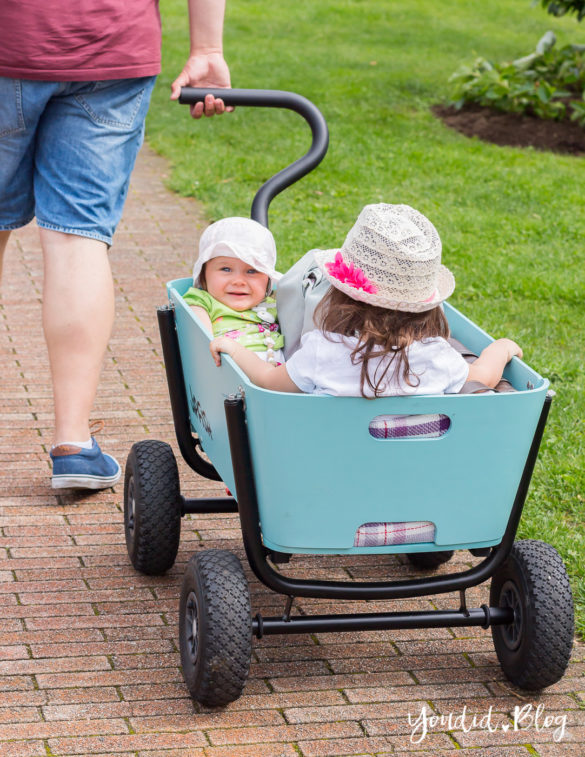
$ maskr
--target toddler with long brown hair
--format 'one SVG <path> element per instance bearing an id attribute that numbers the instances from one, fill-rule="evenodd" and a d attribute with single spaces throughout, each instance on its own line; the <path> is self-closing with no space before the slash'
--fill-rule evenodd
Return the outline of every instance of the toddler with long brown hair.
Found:
<path id="1" fill-rule="evenodd" d="M 229 354 L 254 383 L 263 388 L 279 391 L 373 398 L 378 396 L 457 393 L 466 381 L 477 381 L 489 387 L 497 386 L 507 363 L 515 356 L 522 357 L 521 348 L 510 339 L 498 339 L 485 348 L 477 360 L 470 364 L 447 342 L 450 329 L 440 304 L 454 291 L 454 276 L 441 262 L 441 241 L 433 224 L 422 214 L 409 206 L 380 203 L 363 208 L 340 250 L 316 250 L 314 259 L 332 285 L 315 312 L 316 329 L 303 336 L 300 349 L 282 365 L 275 367 L 267 364 L 232 340 L 220 337 L 211 341 L 210 350 L 218 366 L 221 353 Z"/>

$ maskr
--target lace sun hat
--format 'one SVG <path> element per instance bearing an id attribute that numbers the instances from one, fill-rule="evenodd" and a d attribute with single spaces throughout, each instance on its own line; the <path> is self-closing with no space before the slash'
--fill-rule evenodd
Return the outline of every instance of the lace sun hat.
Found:
<path id="1" fill-rule="evenodd" d="M 193 282 L 196 287 L 200 285 L 199 279 L 203 265 L 213 258 L 222 256 L 236 257 L 248 264 L 253 268 L 269 276 L 271 282 L 277 281 L 282 275 L 275 270 L 277 252 L 274 238 L 271 232 L 261 224 L 249 218 L 241 217 L 229 217 L 220 220 L 207 227 L 201 236 L 199 244 L 199 253 L 193 268 Z"/>
<path id="2" fill-rule="evenodd" d="M 410 206 L 380 203 L 365 206 L 340 249 L 314 251 L 315 260 L 332 285 L 352 298 L 380 307 L 409 312 L 422 312 L 436 307 L 451 295 L 455 286 L 454 276 L 441 262 L 441 240 L 433 224 L 421 213 Z"/>

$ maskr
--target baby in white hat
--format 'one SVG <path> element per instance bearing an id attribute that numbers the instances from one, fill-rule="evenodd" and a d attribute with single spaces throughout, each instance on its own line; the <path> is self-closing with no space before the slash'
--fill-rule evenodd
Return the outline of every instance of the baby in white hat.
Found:
<path id="1" fill-rule="evenodd" d="M 331 286 L 314 313 L 318 328 L 303 335 L 300 348 L 283 365 L 271 368 L 233 342 L 222 338 L 211 340 L 210 351 L 219 366 L 222 353 L 229 354 L 256 385 L 277 391 L 364 397 L 400 395 L 458 393 L 466 381 L 474 381 L 493 388 L 498 384 L 507 363 L 515 356 L 522 357 L 521 348 L 510 339 L 499 339 L 489 345 L 471 365 L 448 343 L 449 327 L 440 304 L 454 291 L 454 276 L 441 262 L 441 241 L 433 223 L 410 206 L 379 203 L 363 209 L 340 249 L 315 251 L 314 259 Z"/>
<path id="2" fill-rule="evenodd" d="M 277 322 L 276 300 L 271 296 L 273 284 L 281 275 L 274 270 L 276 259 L 276 248 L 273 236 L 269 230 L 256 221 L 241 217 L 229 217 L 212 224 L 202 233 L 199 245 L 199 254 L 193 268 L 193 286 L 185 293 L 184 298 L 211 336 L 217 337 L 222 336 L 235 341 L 243 347 L 254 352 L 264 361 L 277 366 L 285 360 L 282 351 L 284 341 Z"/>

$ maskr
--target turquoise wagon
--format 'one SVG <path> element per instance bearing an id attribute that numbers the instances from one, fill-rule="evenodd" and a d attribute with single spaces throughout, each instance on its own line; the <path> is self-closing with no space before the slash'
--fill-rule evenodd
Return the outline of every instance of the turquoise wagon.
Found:
<path id="1" fill-rule="evenodd" d="M 176 460 L 168 443 L 148 439 L 134 444 L 127 460 L 124 493 L 125 533 L 130 558 L 137 571 L 160 575 L 173 565 L 178 549 L 182 514 L 202 512 L 239 512 L 246 557 L 254 573 L 266 586 L 286 597 L 283 614 L 277 617 L 253 616 L 248 585 L 239 559 L 227 550 L 203 550 L 189 560 L 182 585 L 179 635 L 184 678 L 193 698 L 209 706 L 225 705 L 240 696 L 248 674 L 253 635 L 404 628 L 479 626 L 491 629 L 499 660 L 509 680 L 526 689 L 541 689 L 559 680 L 568 665 L 573 636 L 573 606 L 570 586 L 562 560 L 554 548 L 538 540 L 514 541 L 553 395 L 547 380 L 515 357 L 504 374 L 514 392 L 363 399 L 278 393 L 255 387 L 227 355 L 218 369 L 209 354 L 209 337 L 182 298 L 192 279 L 178 279 L 168 282 L 168 304 L 157 310 L 173 416 L 180 452 L 192 469 L 210 479 L 222 480 L 235 496 L 189 499 L 181 495 Z M 313 142 L 307 154 L 264 184 L 254 199 L 251 216 L 267 226 L 270 199 L 319 164 L 327 149 L 328 135 L 324 118 L 314 104 L 294 93 L 256 90 L 210 90 L 230 105 L 291 108 L 302 115 L 311 127 Z M 426 573 L 401 581 L 325 581 L 287 576 L 277 567 L 295 554 L 346 555 L 404 552 L 413 566 Z M 294 615 L 291 604 L 296 597 L 387 600 L 389 611 L 363 614 Z M 492 339 L 454 307 L 444 305 L 453 337 L 478 354 Z M 460 609 L 408 612 L 392 611 L 391 600 L 459 592 Z M 469 550 L 483 560 L 461 572 L 428 574 L 449 560 L 455 550 Z M 465 590 L 491 579 L 489 606 L 467 607 Z M 200 101 L 208 91 L 183 89 L 181 103 Z M 437 434 L 404 432 L 404 428 L 429 428 L 427 420 L 439 421 Z"/>

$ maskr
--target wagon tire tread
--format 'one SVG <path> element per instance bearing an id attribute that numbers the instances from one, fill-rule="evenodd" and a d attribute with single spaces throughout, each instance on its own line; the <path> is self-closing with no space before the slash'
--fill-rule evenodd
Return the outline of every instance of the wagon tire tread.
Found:
<path id="1" fill-rule="evenodd" d="M 165 442 L 154 440 L 143 440 L 133 445 L 127 459 L 125 472 L 124 507 L 126 541 L 129 555 L 134 568 L 147 575 L 162 575 L 174 564 L 179 547 L 181 522 L 179 474 L 175 457 L 171 447 Z M 135 502 L 134 529 L 129 529 L 129 491 L 132 483 Z"/>
<path id="2" fill-rule="evenodd" d="M 205 550 L 191 557 L 187 565 L 181 590 L 179 631 L 182 668 L 185 682 L 193 699 L 208 707 L 224 706 L 240 697 L 248 677 L 252 651 L 252 635 L 251 604 L 248 583 L 239 559 L 232 553 L 226 550 Z M 186 636 L 186 623 L 187 601 L 191 593 L 196 593 L 198 606 L 199 642 L 196 662 L 192 662 Z"/>
<path id="3" fill-rule="evenodd" d="M 408 553 L 405 554 L 411 564 L 418 569 L 423 570 L 431 570 L 436 569 L 441 565 L 447 562 L 453 557 L 454 551 L 452 550 L 445 550 L 443 551 Z"/>
<path id="4" fill-rule="evenodd" d="M 551 545 L 538 540 L 523 540 L 515 543 L 506 561 L 496 572 L 492 580 L 490 592 L 490 606 L 499 606 L 502 587 L 510 581 L 516 585 L 521 597 L 524 616 L 522 636 L 518 649 L 511 649 L 503 626 L 492 626 L 492 633 L 497 654 L 504 672 L 513 683 L 524 689 L 537 691 L 558 682 L 568 666 L 573 643 L 574 627 L 574 610 L 570 582 L 561 557 Z"/>

